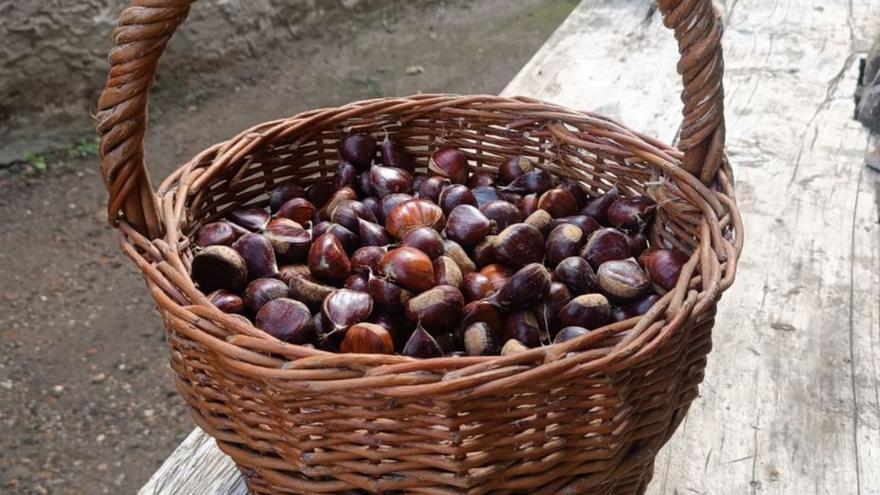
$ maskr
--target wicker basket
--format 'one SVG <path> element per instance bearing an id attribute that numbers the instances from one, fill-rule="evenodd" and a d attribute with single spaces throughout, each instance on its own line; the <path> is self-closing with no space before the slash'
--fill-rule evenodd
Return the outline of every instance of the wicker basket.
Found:
<path id="1" fill-rule="evenodd" d="M 683 418 L 703 377 L 718 298 L 731 285 L 742 242 L 742 225 L 734 202 L 731 171 L 724 157 L 721 22 L 711 0 L 661 0 L 666 25 L 674 29 L 680 47 L 684 110 L 679 150 L 632 131 L 607 118 L 530 99 L 489 96 L 424 95 L 379 99 L 312 111 L 254 127 L 195 156 L 153 190 L 142 158 L 148 93 L 165 44 L 189 12 L 190 0 L 140 0 L 122 13 L 114 38 L 109 79 L 99 102 L 98 127 L 103 176 L 110 194 L 109 219 L 119 230 L 122 249 L 141 270 L 164 320 L 178 389 L 191 408 L 194 419 L 239 466 L 251 491 L 258 494 L 373 493 L 473 494 L 496 493 L 548 494 L 553 493 L 643 494 L 652 475 L 654 456 Z M 506 357 L 414 359 L 402 356 L 334 354 L 283 343 L 210 305 L 188 276 L 192 234 L 203 224 L 241 206 L 267 204 L 264 191 L 287 181 L 307 184 L 330 179 L 337 159 L 336 145 L 342 135 L 353 130 L 391 137 L 413 151 L 421 168 L 437 145 L 462 148 L 474 168 L 493 170 L 507 155 L 525 154 L 556 175 L 581 180 L 595 197 L 615 183 L 626 193 L 650 195 L 662 204 L 649 239 L 654 245 L 673 246 L 692 255 L 675 290 L 665 295 L 645 316 L 606 326 L 576 340 Z"/>

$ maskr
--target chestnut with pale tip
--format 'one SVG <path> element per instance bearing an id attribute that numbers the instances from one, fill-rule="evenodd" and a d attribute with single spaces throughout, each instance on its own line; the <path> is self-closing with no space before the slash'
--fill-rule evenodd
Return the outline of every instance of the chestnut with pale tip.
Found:
<path id="1" fill-rule="evenodd" d="M 506 284 L 490 298 L 492 302 L 504 311 L 511 311 L 519 309 L 525 309 L 541 302 L 547 297 L 551 282 L 549 271 L 542 265 L 535 262 L 522 268 L 509 278 Z"/>
<path id="2" fill-rule="evenodd" d="M 342 140 L 339 148 L 339 152 L 342 159 L 351 163 L 360 171 L 364 171 L 369 168 L 376 154 L 376 140 L 371 136 L 361 133 L 356 133 L 345 136 Z"/>
<path id="3" fill-rule="evenodd" d="M 454 241 L 447 239 L 444 242 L 444 255 L 449 257 L 455 261 L 463 275 L 476 271 L 477 267 L 464 250 L 461 245 Z"/>
<path id="4" fill-rule="evenodd" d="M 624 259 L 630 257 L 630 246 L 626 234 L 612 228 L 602 228 L 591 235 L 580 252 L 580 256 L 586 259 L 594 269 L 598 269 L 600 265 L 608 261 Z"/>
<path id="5" fill-rule="evenodd" d="M 446 187 L 440 192 L 438 202 L 447 217 L 455 207 L 465 204 L 473 206 L 477 205 L 476 198 L 470 189 L 464 185 L 454 184 Z"/>
<path id="6" fill-rule="evenodd" d="M 596 329 L 610 322 L 610 304 L 605 296 L 601 294 L 584 294 L 574 298 L 560 310 L 559 317 L 561 327 L 578 326 L 590 329 Z"/>
<path id="7" fill-rule="evenodd" d="M 405 315 L 408 321 L 413 324 L 418 323 L 428 331 L 433 334 L 450 331 L 458 326 L 461 320 L 464 301 L 460 291 L 452 286 L 437 286 L 414 297 L 407 302 Z"/>
<path id="8" fill-rule="evenodd" d="M 270 210 L 273 213 L 277 212 L 283 204 L 291 199 L 298 197 L 306 197 L 306 191 L 299 185 L 291 183 L 287 183 L 278 186 L 268 191 Z"/>
<path id="9" fill-rule="evenodd" d="M 496 336 L 500 338 L 502 334 L 505 321 L 505 317 L 498 307 L 497 307 L 488 300 L 484 299 L 480 300 L 472 301 L 465 305 L 462 311 L 462 320 L 459 329 L 459 333 L 474 323 L 481 322 L 486 323 Z"/>
<path id="10" fill-rule="evenodd" d="M 311 235 L 298 223 L 292 220 L 285 218 L 274 218 L 267 226 L 263 235 L 269 242 L 274 250 L 277 262 L 288 264 L 305 261 L 311 244 Z"/>
<path id="11" fill-rule="evenodd" d="M 358 196 L 354 189 L 348 185 L 339 189 L 336 189 L 325 203 L 324 206 L 319 209 L 317 217 L 318 220 L 330 220 L 331 215 L 340 204 L 346 201 L 352 201 L 357 200 Z"/>
<path id="12" fill-rule="evenodd" d="M 434 274 L 434 281 L 435 285 L 447 285 L 459 288 L 462 286 L 463 276 L 457 264 L 450 258 L 446 256 L 438 256 L 432 263 Z"/>
<path id="13" fill-rule="evenodd" d="M 563 224 L 570 224 L 578 227 L 583 231 L 585 241 L 595 232 L 603 227 L 594 219 L 586 215 L 577 214 L 577 215 L 567 216 L 553 219 L 551 223 L 551 228 L 555 228 Z"/>
<path id="14" fill-rule="evenodd" d="M 504 345 L 501 349 L 500 354 L 502 356 L 508 356 L 518 354 L 525 352 L 529 350 L 529 348 L 521 342 L 515 339 L 509 339 Z"/>
<path id="15" fill-rule="evenodd" d="M 438 231 L 442 229 L 445 223 L 445 217 L 440 207 L 425 199 L 417 198 L 397 204 L 386 216 L 385 227 L 388 232 L 397 240 L 401 240 L 406 233 L 420 227 L 428 227 Z"/>
<path id="16" fill-rule="evenodd" d="M 485 239 L 474 247 L 472 251 L 472 258 L 476 265 L 481 268 L 494 263 L 497 261 L 495 257 L 495 244 L 497 236 L 493 235 L 485 236 Z"/>
<path id="17" fill-rule="evenodd" d="M 218 289 L 207 295 L 207 299 L 216 307 L 221 311 L 225 313 L 234 314 L 241 313 L 244 308 L 244 303 L 241 297 L 225 289 Z"/>
<path id="18" fill-rule="evenodd" d="M 460 150 L 452 148 L 445 148 L 438 150 L 431 154 L 429 159 L 427 168 L 430 175 L 442 177 L 448 179 L 452 182 L 458 184 L 464 184 L 469 174 L 468 167 L 467 158 Z"/>
<path id="19" fill-rule="evenodd" d="M 405 345 L 402 351 L 403 355 L 411 357 L 425 359 L 437 357 L 442 357 L 444 353 L 436 339 L 423 328 L 420 325 L 410 336 Z"/>
<path id="20" fill-rule="evenodd" d="M 606 226 L 610 225 L 607 216 L 607 211 L 612 204 L 620 198 L 620 194 L 618 189 L 615 185 L 605 193 L 589 202 L 581 211 L 582 214 L 592 217 L 601 224 Z"/>
<path id="21" fill-rule="evenodd" d="M 276 338 L 289 343 L 301 345 L 312 342 L 315 337 L 315 331 L 312 322 L 312 316 L 305 304 L 289 298 L 279 298 L 270 301 L 263 305 L 257 314 L 255 320 L 256 327 Z"/>
<path id="22" fill-rule="evenodd" d="M 226 218 L 237 225 L 252 232 L 258 232 L 262 230 L 269 221 L 270 217 L 269 213 L 264 208 L 255 206 L 253 207 L 248 207 L 235 210 L 229 213 Z"/>
<path id="23" fill-rule="evenodd" d="M 688 255 L 674 249 L 651 249 L 644 252 L 639 258 L 639 262 L 645 269 L 653 284 L 659 291 L 666 292 L 675 288 L 683 268 L 689 259 Z"/>
<path id="24" fill-rule="evenodd" d="M 538 318 L 533 311 L 516 311 L 507 316 L 503 330 L 503 336 L 505 340 L 511 339 L 515 339 L 530 348 L 539 347 L 541 344 L 541 331 Z"/>
<path id="25" fill-rule="evenodd" d="M 630 300 L 646 294 L 650 289 L 650 279 L 633 258 L 622 260 L 613 260 L 603 263 L 597 271 L 599 285 L 605 293 L 619 300 Z"/>
<path id="26" fill-rule="evenodd" d="M 247 272 L 250 279 L 269 277 L 275 277 L 278 273 L 278 269 L 274 250 L 268 239 L 261 234 L 253 233 L 247 233 L 234 242 L 232 247 L 244 260 L 247 266 Z"/>
<path id="27" fill-rule="evenodd" d="M 552 217 L 544 210 L 536 210 L 525 219 L 524 223 L 533 227 L 534 227 L 544 236 L 548 235 L 551 230 Z"/>
<path id="28" fill-rule="evenodd" d="M 610 224 L 617 228 L 632 234 L 641 233 L 652 218 L 657 207 L 657 203 L 651 198 L 643 196 L 635 196 L 621 198 L 612 203 L 606 212 L 606 216 Z"/>
<path id="29" fill-rule="evenodd" d="M 559 263 L 554 271 L 558 280 L 565 285 L 570 291 L 575 296 L 599 291 L 600 285 L 599 279 L 596 273 L 587 261 L 580 257 L 576 256 L 572 256 L 563 260 Z"/>
<path id="30" fill-rule="evenodd" d="M 473 356 L 480 356 L 495 355 L 499 354 L 500 349 L 498 339 L 488 325 L 480 321 L 469 326 L 464 330 L 463 339 L 465 349 L 468 355 Z"/>
<path id="31" fill-rule="evenodd" d="M 473 301 L 483 299 L 489 297 L 497 290 L 488 277 L 479 272 L 472 272 L 463 276 L 462 283 L 462 291 L 467 301 Z"/>
<path id="32" fill-rule="evenodd" d="M 255 314 L 267 303 L 271 300 L 288 297 L 288 285 L 281 280 L 273 278 L 259 278 L 250 282 L 245 289 L 243 301 L 245 306 L 250 313 Z"/>
<path id="33" fill-rule="evenodd" d="M 391 250 L 383 256 L 380 266 L 380 271 L 390 281 L 402 287 L 415 293 L 423 292 L 433 287 L 434 277 L 433 266 L 429 257 L 421 251 L 410 247 L 399 247 Z"/>
<path id="34" fill-rule="evenodd" d="M 325 298 L 321 310 L 327 330 L 331 332 L 343 330 L 357 323 L 365 321 L 373 310 L 373 300 L 367 293 L 346 289 L 337 289 Z"/>
<path id="35" fill-rule="evenodd" d="M 218 245 L 231 246 L 238 237 L 238 236 L 228 221 L 218 221 L 205 224 L 196 232 L 195 239 L 195 244 L 201 247 L 206 247 L 214 245 Z"/>
<path id="36" fill-rule="evenodd" d="M 430 259 L 435 260 L 444 253 L 443 239 L 437 231 L 429 227 L 420 227 L 411 230 L 406 233 L 401 240 L 400 245 L 406 247 L 411 247 L 419 250 L 426 254 Z"/>
<path id="37" fill-rule="evenodd" d="M 569 224 L 562 224 L 553 229 L 548 235 L 545 248 L 546 254 L 546 264 L 550 267 L 555 267 L 564 259 L 572 256 L 576 256 L 586 241 L 583 231 L 577 226 Z"/>
<path id="38" fill-rule="evenodd" d="M 351 327 L 346 331 L 341 343 L 340 348 L 341 352 L 346 353 L 377 354 L 394 354 L 394 346 L 393 339 L 389 331 L 377 324 L 367 323 L 360 323 Z"/>
<path id="39" fill-rule="evenodd" d="M 351 272 L 351 265 L 350 260 L 345 250 L 337 237 L 331 233 L 327 233 L 322 235 L 315 240 L 310 248 L 308 255 L 308 266 L 313 275 L 325 280 L 332 281 L 343 281 Z"/>
<path id="40" fill-rule="evenodd" d="M 532 161 L 527 158 L 527 157 L 519 155 L 509 159 L 498 167 L 497 176 L 498 182 L 503 185 L 509 184 L 516 179 L 525 174 L 532 171 L 535 167 Z"/>
<path id="41" fill-rule="evenodd" d="M 543 261 L 545 253 L 545 243 L 543 237 L 538 229 L 528 224 L 521 223 L 510 226 L 499 233 L 495 241 L 495 257 L 502 262 L 513 267 L 520 267 L 532 263 L 539 263 Z"/>
<path id="42" fill-rule="evenodd" d="M 494 225 L 480 210 L 473 206 L 465 204 L 458 206 L 452 210 L 446 223 L 445 234 L 447 238 L 458 243 L 462 246 L 467 247 L 471 247 L 476 245 L 491 233 Z"/>

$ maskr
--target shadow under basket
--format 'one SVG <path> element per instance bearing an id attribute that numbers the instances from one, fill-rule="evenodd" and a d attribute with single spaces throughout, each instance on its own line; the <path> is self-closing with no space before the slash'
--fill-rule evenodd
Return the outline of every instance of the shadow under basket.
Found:
<path id="1" fill-rule="evenodd" d="M 724 132 L 720 20 L 710 0 L 660 1 L 665 23 L 675 30 L 682 56 L 684 120 L 677 149 L 632 131 L 607 118 L 521 97 L 430 95 L 378 99 L 309 112 L 256 126 L 200 153 L 152 190 L 143 159 L 147 96 L 164 45 L 189 11 L 189 0 L 158 0 L 124 10 L 114 36 L 110 77 L 99 104 L 102 170 L 110 194 L 109 219 L 119 229 L 122 249 L 141 269 L 165 324 L 177 388 L 190 407 L 195 420 L 237 464 L 253 494 L 378 493 L 469 494 L 523 493 L 642 494 L 652 476 L 654 457 L 682 420 L 703 378 L 718 299 L 732 283 L 742 243 L 742 224 L 734 201 L 731 171 L 723 154 Z M 353 131 L 388 137 L 411 151 L 423 172 L 430 153 L 443 146 L 462 149 L 472 169 L 491 171 L 512 155 L 523 154 L 558 177 L 580 180 L 595 197 L 617 184 L 623 194 L 651 195 L 660 205 L 649 238 L 653 246 L 673 247 L 691 255 L 676 288 L 665 294 L 645 316 L 605 326 L 575 340 L 513 355 L 418 360 L 402 356 L 327 353 L 277 341 L 251 325 L 212 306 L 189 278 L 192 234 L 202 225 L 242 206 L 267 204 L 266 190 L 291 182 L 303 185 L 332 180 L 340 138 Z"/>

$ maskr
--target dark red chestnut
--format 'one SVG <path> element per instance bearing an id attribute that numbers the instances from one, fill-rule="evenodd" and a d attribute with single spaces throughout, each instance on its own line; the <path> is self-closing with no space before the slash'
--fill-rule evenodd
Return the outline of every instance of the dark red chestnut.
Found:
<path id="1" fill-rule="evenodd" d="M 557 344 L 569 341 L 587 334 L 589 333 L 589 330 L 585 328 L 577 326 L 569 326 L 562 329 L 555 337 L 554 344 Z"/>
<path id="2" fill-rule="evenodd" d="M 603 228 L 593 233 L 589 238 L 586 244 L 580 252 L 580 256 L 586 259 L 594 269 L 598 269 L 601 264 L 607 261 L 625 259 L 629 257 L 630 253 L 630 246 L 626 235 L 615 229 L 611 228 Z"/>
<path id="3" fill-rule="evenodd" d="M 568 192 L 576 199 L 578 211 L 585 206 L 589 200 L 589 196 L 586 191 L 583 185 L 578 181 L 569 179 L 564 181 L 559 187 Z"/>
<path id="4" fill-rule="evenodd" d="M 487 237 L 473 249 L 473 255 L 472 257 L 477 266 L 481 268 L 494 263 L 497 261 L 495 257 L 495 243 L 498 236 L 491 235 Z"/>
<path id="5" fill-rule="evenodd" d="M 400 241 L 402 246 L 415 248 L 425 253 L 430 259 L 434 260 L 443 254 L 444 250 L 443 240 L 439 233 L 434 229 L 429 227 L 418 227 L 407 232 Z"/>
<path id="6" fill-rule="evenodd" d="M 542 209 L 548 212 L 554 218 L 564 217 L 576 214 L 578 210 L 577 202 L 573 195 L 568 190 L 558 187 L 544 192 L 540 197 L 537 204 L 538 209 Z"/>
<path id="7" fill-rule="evenodd" d="M 224 289 L 218 289 L 207 295 L 208 300 L 215 306 L 223 312 L 233 314 L 242 312 L 244 307 L 244 303 L 241 297 Z"/>
<path id="8" fill-rule="evenodd" d="M 611 204 L 606 213 L 608 222 L 613 226 L 632 234 L 641 233 L 645 228 L 653 216 L 658 204 L 653 199 L 643 196 L 629 197 L 621 198 Z"/>
<path id="9" fill-rule="evenodd" d="M 195 243 L 201 247 L 206 247 L 214 245 L 218 245 L 231 246 L 238 236 L 229 222 L 225 221 L 218 221 L 209 223 L 202 226 L 197 232 L 195 236 Z"/>
<path id="10" fill-rule="evenodd" d="M 359 231 L 361 242 L 363 246 L 386 246 L 390 244 L 391 240 L 386 230 L 382 226 L 375 223 L 360 219 L 359 222 Z"/>
<path id="11" fill-rule="evenodd" d="M 410 194 L 396 193 L 388 195 L 381 199 L 379 203 L 380 211 L 376 216 L 379 221 L 384 224 L 388 215 L 393 208 L 399 204 L 409 200 L 414 199 Z"/>
<path id="12" fill-rule="evenodd" d="M 346 253 L 351 255 L 360 245 L 360 239 L 357 234 L 338 224 L 324 221 L 315 225 L 312 230 L 312 237 L 316 239 L 321 236 L 328 233 L 334 235 L 341 243 Z"/>
<path id="13" fill-rule="evenodd" d="M 414 192 L 418 193 L 422 184 L 422 183 L 429 177 L 423 174 L 418 174 L 420 175 L 414 175 L 413 184 L 412 188 Z"/>
<path id="14" fill-rule="evenodd" d="M 540 347 L 541 343 L 541 330 L 539 324 L 538 319 L 534 313 L 530 311 L 517 311 L 510 314 L 505 321 L 503 333 L 504 340 L 515 339 L 530 348 Z"/>
<path id="15" fill-rule="evenodd" d="M 377 219 L 378 222 L 383 223 L 384 221 L 384 217 L 381 208 L 381 204 L 380 199 L 373 196 L 370 196 L 365 198 L 361 201 L 373 214 Z"/>
<path id="16" fill-rule="evenodd" d="M 602 195 L 594 199 L 590 202 L 581 211 L 582 214 L 587 215 L 593 218 L 603 225 L 610 225 L 607 216 L 607 211 L 612 204 L 620 198 L 619 192 L 616 186 L 615 186 Z"/>
<path id="17" fill-rule="evenodd" d="M 360 323 L 349 328 L 345 333 L 345 335 L 340 345 L 341 352 L 346 353 L 381 354 L 394 354 L 394 345 L 392 337 L 389 331 L 379 325 L 370 323 Z"/>
<path id="18" fill-rule="evenodd" d="M 472 192 L 468 187 L 458 184 L 454 184 L 446 187 L 440 192 L 438 203 L 441 207 L 445 215 L 450 215 L 451 211 L 456 207 L 464 204 L 474 206 L 478 204 Z"/>
<path id="19" fill-rule="evenodd" d="M 506 199 L 498 189 L 493 186 L 482 186 L 471 189 L 471 191 L 477 203 L 477 207 L 481 207 L 487 203 L 494 201 L 506 201 Z"/>
<path id="20" fill-rule="evenodd" d="M 415 170 L 413 158 L 404 147 L 393 142 L 386 136 L 384 140 L 380 143 L 382 165 L 386 167 L 390 167 L 402 169 L 412 174 Z"/>
<path id="21" fill-rule="evenodd" d="M 579 227 L 569 224 L 562 224 L 552 230 L 547 237 L 546 248 L 546 264 L 550 267 L 555 267 L 558 263 L 564 259 L 572 256 L 576 256 L 586 241 L 583 231 Z"/>
<path id="22" fill-rule="evenodd" d="M 588 239 L 592 233 L 600 229 L 601 225 L 594 219 L 586 215 L 574 215 L 558 218 L 553 220 L 552 225 L 553 229 L 559 225 L 566 224 L 574 225 L 578 227 L 583 231 L 585 239 Z"/>
<path id="23" fill-rule="evenodd" d="M 557 265 L 554 271 L 558 280 L 564 284 L 570 290 L 572 295 L 579 295 L 594 292 L 598 292 L 600 286 L 598 277 L 596 273 L 587 261 L 580 257 L 576 256 L 572 256 L 564 259 Z"/>
<path id="24" fill-rule="evenodd" d="M 301 225 L 305 225 L 313 220 L 316 214 L 316 209 L 312 203 L 305 198 L 299 197 L 285 202 L 278 211 L 277 216 L 290 219 L 297 222 Z"/>
<path id="25" fill-rule="evenodd" d="M 270 208 L 272 213 L 277 212 L 283 204 L 291 199 L 298 197 L 306 197 L 306 192 L 302 187 L 296 184 L 290 183 L 277 186 L 268 192 Z"/>
<path id="26" fill-rule="evenodd" d="M 599 285 L 605 293 L 619 300 L 628 300 L 636 298 L 648 292 L 651 284 L 649 277 L 633 258 L 624 260 L 613 260 L 603 263 L 597 271 Z"/>
<path id="27" fill-rule="evenodd" d="M 444 255 L 449 257 L 454 260 L 459 267 L 463 275 L 470 273 L 476 270 L 476 266 L 461 246 L 461 245 L 454 241 L 447 239 L 444 242 Z"/>
<path id="28" fill-rule="evenodd" d="M 324 318 L 325 325 L 331 332 L 344 330 L 352 325 L 365 321 L 373 310 L 373 300 L 367 293 L 346 289 L 339 289 L 332 292 L 323 302 L 321 311 Z"/>
<path id="29" fill-rule="evenodd" d="M 488 300 L 480 300 L 470 302 L 464 307 L 461 325 L 459 335 L 468 327 L 474 323 L 481 322 L 487 324 L 492 331 L 499 339 L 502 334 L 505 318 L 501 311 Z"/>
<path id="30" fill-rule="evenodd" d="M 313 243 L 308 254 L 308 265 L 313 275 L 328 281 L 343 281 L 351 272 L 351 265 L 350 260 L 338 238 L 333 233 L 326 233 L 317 238 Z"/>
<path id="31" fill-rule="evenodd" d="M 457 264 L 450 258 L 446 256 L 439 256 L 432 262 L 434 273 L 434 281 L 435 285 L 448 285 L 456 288 L 460 288 L 463 280 L 463 276 Z"/>
<path id="32" fill-rule="evenodd" d="M 356 189 L 357 187 L 358 172 L 354 165 L 346 161 L 340 161 L 337 166 L 333 179 L 333 187 L 337 190 L 347 186 Z"/>
<path id="33" fill-rule="evenodd" d="M 541 324 L 547 335 L 554 336 L 559 329 L 559 325 L 558 316 L 562 308 L 571 301 L 572 297 L 571 293 L 567 287 L 561 282 L 552 282 L 548 296 L 544 302 L 538 308 L 537 313 Z"/>
<path id="34" fill-rule="evenodd" d="M 374 166 L 370 169 L 369 176 L 370 187 L 374 194 L 380 198 L 396 193 L 407 193 L 411 192 L 413 178 L 411 174 L 403 169 L 380 166 Z"/>
<path id="35" fill-rule="evenodd" d="M 523 217 L 527 217 L 531 215 L 538 210 L 537 203 L 538 205 L 538 194 L 532 193 L 523 196 L 519 202 L 519 209 L 523 216 Z"/>
<path id="36" fill-rule="evenodd" d="M 660 299 L 660 295 L 652 294 L 612 309 L 611 316 L 613 321 L 617 322 L 629 319 L 634 317 L 641 316 L 648 312 L 653 305 Z"/>
<path id="37" fill-rule="evenodd" d="M 474 356 L 497 355 L 500 351 L 500 344 L 497 338 L 487 324 L 479 322 L 471 325 L 465 329 L 463 337 L 464 346 L 468 355 Z"/>
<path id="38" fill-rule="evenodd" d="M 427 168 L 430 175 L 442 177 L 448 179 L 453 183 L 464 184 L 468 176 L 468 170 L 467 157 L 459 150 L 452 148 L 446 148 L 435 151 L 430 157 Z"/>
<path id="39" fill-rule="evenodd" d="M 646 235 L 643 233 L 639 233 L 634 235 L 628 235 L 627 238 L 629 243 L 630 249 L 630 253 L 631 257 L 638 259 L 644 251 L 648 248 L 648 243 Z"/>
<path id="40" fill-rule="evenodd" d="M 359 198 L 364 198 L 368 197 L 373 196 L 374 193 L 372 187 L 370 172 L 369 171 L 365 171 L 358 174 L 355 184 L 354 188 Z"/>
<path id="41" fill-rule="evenodd" d="M 510 278 L 515 272 L 506 266 L 498 263 L 494 263 L 485 266 L 478 272 L 487 277 L 495 290 L 498 290 L 506 284 Z"/>
<path id="42" fill-rule="evenodd" d="M 503 310 L 508 311 L 523 309 L 536 305 L 545 299 L 548 294 L 551 282 L 549 273 L 545 267 L 538 263 L 532 263 L 522 268 L 513 275 L 503 287 L 492 296 L 493 303 Z"/>
<path id="43" fill-rule="evenodd" d="M 683 266 L 688 262 L 689 258 L 686 254 L 674 249 L 652 249 L 644 252 L 639 258 L 639 261 L 645 269 L 653 284 L 660 290 L 664 291 L 669 291 L 675 288 Z"/>
<path id="44" fill-rule="evenodd" d="M 399 204 L 392 209 L 386 217 L 385 227 L 394 238 L 400 240 L 409 231 L 417 228 L 426 226 L 434 229 L 438 231 L 442 229 L 445 222 L 445 217 L 440 207 L 433 203 L 425 199 L 416 198 Z"/>
<path id="45" fill-rule="evenodd" d="M 393 314 L 403 314 L 406 304 L 412 296 L 412 293 L 393 283 L 384 278 L 370 275 L 368 278 L 368 292 L 373 299 L 375 305 L 383 310 Z"/>
<path id="46" fill-rule="evenodd" d="M 456 242 L 463 246 L 468 247 L 474 246 L 484 239 L 492 230 L 493 224 L 480 210 L 473 206 L 469 205 L 460 205 L 452 210 L 447 221 L 445 232 L 447 238 Z"/>
<path id="47" fill-rule="evenodd" d="M 426 254 L 419 250 L 407 247 L 401 247 L 388 251 L 380 263 L 380 270 L 389 280 L 408 290 L 419 293 L 431 288 L 434 283 L 434 276 L 432 262 Z"/>
<path id="48" fill-rule="evenodd" d="M 532 171 L 535 167 L 531 160 L 530 160 L 524 156 L 516 156 L 511 158 L 499 166 L 497 176 L 499 184 L 505 185 L 509 184 L 521 176 Z"/>
<path id="49" fill-rule="evenodd" d="M 287 264 L 279 267 L 279 274 L 278 276 L 284 283 L 289 285 L 291 281 L 294 277 L 305 276 L 310 276 L 310 270 L 306 264 Z"/>
<path id="50" fill-rule="evenodd" d="M 543 261 L 545 252 L 544 239 L 538 229 L 525 223 L 510 226 L 499 233 L 495 242 L 495 255 L 498 260 L 513 267 L 520 267 L 532 263 L 538 263 Z"/>
<path id="51" fill-rule="evenodd" d="M 489 172 L 475 172 L 467 179 L 466 184 L 468 188 L 472 188 L 486 186 L 491 186 L 495 185 L 495 175 Z"/>
<path id="52" fill-rule="evenodd" d="M 514 224 L 522 222 L 523 218 L 518 208 L 511 203 L 504 201 L 496 200 L 484 204 L 480 207 L 480 211 L 491 221 L 495 222 L 497 231 L 500 231 Z"/>
<path id="53" fill-rule="evenodd" d="M 370 273 L 378 274 L 381 260 L 387 252 L 387 248 L 376 246 L 365 246 L 356 250 L 350 259 L 352 272 L 359 274 L 366 275 Z"/>
<path id="54" fill-rule="evenodd" d="M 285 298 L 288 296 L 288 285 L 279 279 L 271 278 L 258 278 L 249 283 L 245 289 L 244 296 L 244 305 L 252 314 L 256 314 L 265 304 L 274 299 Z"/>
<path id="55" fill-rule="evenodd" d="M 606 297 L 601 294 L 586 294 L 575 297 L 565 306 L 561 310 L 559 316 L 559 322 L 562 327 L 577 326 L 583 327 L 589 329 L 595 329 L 607 324 L 610 320 L 610 305 Z"/>
<path id="56" fill-rule="evenodd" d="M 435 176 L 426 178 L 421 182 L 418 189 L 417 188 L 418 198 L 427 199 L 434 203 L 438 203 L 441 191 L 450 185 L 450 180 L 443 177 Z"/>
<path id="57" fill-rule="evenodd" d="M 496 291 L 495 287 L 486 275 L 479 272 L 472 272 L 463 276 L 462 283 L 462 291 L 465 297 L 469 301 L 473 301 L 483 299 L 490 296 Z"/>
<path id="58" fill-rule="evenodd" d="M 344 202 L 357 200 L 357 194 L 353 188 L 348 186 L 347 186 L 337 189 L 318 212 L 318 220 L 330 220 L 332 214 L 339 205 Z"/>
<path id="59" fill-rule="evenodd" d="M 357 133 L 349 135 L 343 138 L 339 150 L 342 159 L 351 163 L 360 171 L 364 171 L 368 169 L 372 163 L 376 153 L 376 142 L 374 138 L 366 134 Z"/>
<path id="60" fill-rule="evenodd" d="M 540 195 L 546 191 L 554 187 L 555 183 L 554 177 L 548 172 L 542 169 L 536 169 L 524 174 L 514 180 L 505 187 L 505 191 L 510 191 L 521 194 L 528 194 L 533 193 Z"/>
<path id="61" fill-rule="evenodd" d="M 306 190 L 306 198 L 317 208 L 321 208 L 326 205 L 330 198 L 336 191 L 336 189 L 331 181 L 324 181 L 320 182 L 317 182 L 309 186 Z"/>
<path id="62" fill-rule="evenodd" d="M 307 307 L 301 302 L 286 298 L 272 300 L 262 306 L 255 319 L 255 325 L 270 335 L 280 340 L 294 344 L 300 345 L 312 342 L 316 336 L 312 322 L 312 316 Z"/>
<path id="63" fill-rule="evenodd" d="M 403 355 L 412 357 L 425 359 L 429 358 L 440 357 L 444 355 L 443 351 L 437 341 L 426 331 L 419 326 L 412 334 L 407 341 L 402 352 Z"/>
<path id="64" fill-rule="evenodd" d="M 418 295 L 409 300 L 406 305 L 406 319 L 413 324 L 419 323 L 428 332 L 434 334 L 451 331 L 458 327 L 461 320 L 464 301 L 460 291 L 452 286 L 437 286 Z"/>
<path id="65" fill-rule="evenodd" d="M 360 228 L 360 220 L 365 220 L 372 223 L 378 222 L 371 210 L 358 201 L 350 200 L 346 200 L 339 203 L 330 216 L 330 221 L 340 225 L 353 232 L 358 232 Z"/>
<path id="66" fill-rule="evenodd" d="M 311 244 L 311 237 L 308 231 L 303 228 L 300 224 L 292 220 L 278 217 L 269 222 L 263 234 L 269 242 L 274 250 L 277 261 L 286 264 L 302 262 L 306 260 L 307 254 Z"/>
<path id="67" fill-rule="evenodd" d="M 274 250 L 269 241 L 262 235 L 255 233 L 248 233 L 239 238 L 232 246 L 241 256 L 245 261 L 247 265 L 248 275 L 251 279 L 267 277 L 273 277 L 278 274 L 278 270 Z"/>
<path id="68" fill-rule="evenodd" d="M 263 207 L 247 207 L 230 212 L 227 216 L 228 220 L 250 231 L 255 232 L 261 231 L 269 221 L 270 217 L 269 213 Z"/>
<path id="69" fill-rule="evenodd" d="M 355 273 L 349 276 L 345 281 L 343 285 L 343 288 L 364 293 L 368 292 L 368 285 L 367 276 L 365 275 Z"/>

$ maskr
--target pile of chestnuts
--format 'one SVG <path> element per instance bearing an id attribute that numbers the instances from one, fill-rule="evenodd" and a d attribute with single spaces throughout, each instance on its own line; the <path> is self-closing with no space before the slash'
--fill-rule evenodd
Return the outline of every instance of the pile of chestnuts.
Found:
<path id="1" fill-rule="evenodd" d="M 511 158 L 495 170 L 480 168 L 472 171 L 465 154 L 454 148 L 437 149 L 429 158 L 426 172 L 417 174 L 412 154 L 386 137 L 380 144 L 367 134 L 351 134 L 340 140 L 340 160 L 332 178 L 307 185 L 286 184 L 267 191 L 269 208 L 245 207 L 200 227 L 194 235 L 195 252 L 191 265 L 191 277 L 218 309 L 248 318 L 257 327 L 283 341 L 335 352 L 400 354 L 420 358 L 467 355 L 506 355 L 578 337 L 609 323 L 643 315 L 666 291 L 672 290 L 688 257 L 677 250 L 649 248 L 645 234 L 658 205 L 648 197 L 622 195 L 616 186 L 592 200 L 583 184 L 574 180 L 560 180 L 522 155 Z"/>

